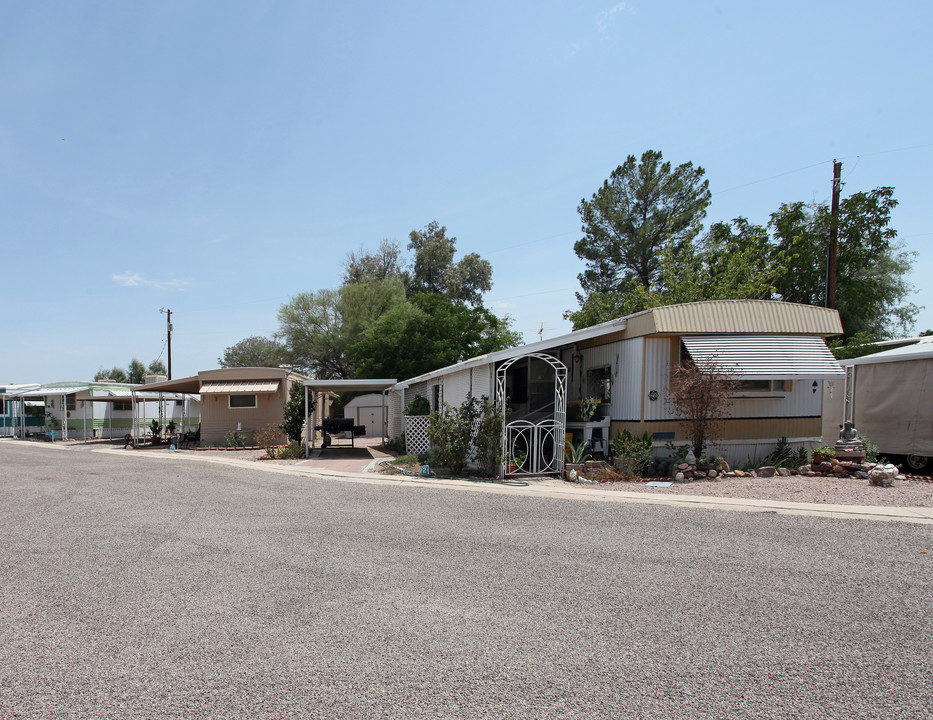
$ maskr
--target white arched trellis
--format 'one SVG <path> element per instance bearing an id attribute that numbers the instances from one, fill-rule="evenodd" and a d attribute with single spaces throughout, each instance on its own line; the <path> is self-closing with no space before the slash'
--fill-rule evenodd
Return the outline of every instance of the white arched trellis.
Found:
<path id="1" fill-rule="evenodd" d="M 503 457 L 500 473 L 504 478 L 507 471 L 506 464 L 513 465 L 508 474 L 520 475 L 562 474 L 564 463 L 564 446 L 566 419 L 567 367 L 556 358 L 541 353 L 531 353 L 508 359 L 499 366 L 496 377 L 496 402 L 505 419 L 507 410 L 506 377 L 508 369 L 518 361 L 533 359 L 542 360 L 554 369 L 554 410 L 553 417 L 536 422 L 522 419 L 503 423 L 502 439 Z M 516 447 L 526 448 L 527 452 L 524 457 L 516 457 Z"/>

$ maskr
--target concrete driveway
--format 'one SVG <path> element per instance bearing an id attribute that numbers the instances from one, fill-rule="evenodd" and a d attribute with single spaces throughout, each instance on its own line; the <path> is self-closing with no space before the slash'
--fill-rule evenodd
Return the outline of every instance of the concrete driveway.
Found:
<path id="1" fill-rule="evenodd" d="M 929 609 L 933 604 L 931 526 L 604 502 L 570 502 L 559 497 L 464 492 L 403 482 L 372 484 L 345 482 L 172 457 L 73 451 L 0 442 L 0 717 L 27 718 L 840 718 L 867 717 L 928 718 L 933 714 Z"/>

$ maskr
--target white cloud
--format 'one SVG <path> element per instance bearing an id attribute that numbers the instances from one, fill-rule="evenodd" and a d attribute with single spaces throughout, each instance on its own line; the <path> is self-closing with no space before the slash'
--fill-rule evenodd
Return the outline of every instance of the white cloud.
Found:
<path id="1" fill-rule="evenodd" d="M 622 12 L 626 9 L 626 2 L 620 2 L 601 14 L 597 21 L 597 27 L 600 32 L 605 32 L 608 28 L 611 18 L 615 15 Z"/>
<path id="2" fill-rule="evenodd" d="M 139 273 L 127 271 L 121 274 L 115 273 L 112 275 L 112 279 L 116 285 L 127 287 L 150 287 L 158 289 L 179 289 L 189 285 L 189 281 L 176 279 L 164 280 L 149 279 L 145 278 Z"/>

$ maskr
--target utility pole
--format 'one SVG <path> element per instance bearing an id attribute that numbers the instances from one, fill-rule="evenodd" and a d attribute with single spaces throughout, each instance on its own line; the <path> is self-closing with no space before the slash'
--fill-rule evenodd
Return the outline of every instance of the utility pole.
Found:
<path id="1" fill-rule="evenodd" d="M 841 186 L 841 162 L 834 160 L 834 173 L 831 208 L 830 241 L 827 262 L 826 297 L 825 306 L 829 308 L 836 308 L 838 239 L 839 205 Z"/>
<path id="2" fill-rule="evenodd" d="M 172 311 L 169 309 L 165 310 L 164 308 L 159 311 L 167 314 L 167 379 L 172 380 L 172 351 L 171 342 L 173 330 L 171 320 Z"/>

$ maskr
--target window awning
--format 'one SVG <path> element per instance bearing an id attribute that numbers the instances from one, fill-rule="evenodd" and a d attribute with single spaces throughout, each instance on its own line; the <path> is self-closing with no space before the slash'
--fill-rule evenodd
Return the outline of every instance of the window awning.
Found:
<path id="1" fill-rule="evenodd" d="M 264 380 L 260 381 L 242 381 L 214 382 L 205 382 L 201 385 L 200 392 L 202 394 L 254 393 L 274 393 L 278 390 L 280 381 L 278 380 Z"/>
<path id="2" fill-rule="evenodd" d="M 814 336 L 731 336 L 682 336 L 682 341 L 688 353 L 700 369 L 716 367 L 721 371 L 746 380 L 810 378 L 814 379 L 845 376 L 845 372 L 829 350 L 822 338 Z"/>

